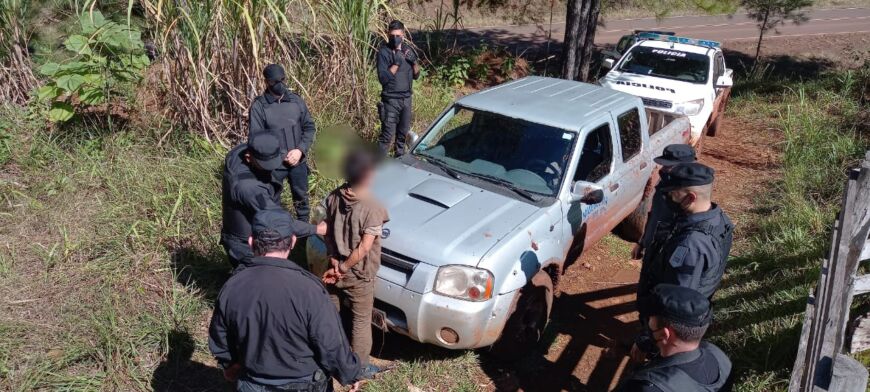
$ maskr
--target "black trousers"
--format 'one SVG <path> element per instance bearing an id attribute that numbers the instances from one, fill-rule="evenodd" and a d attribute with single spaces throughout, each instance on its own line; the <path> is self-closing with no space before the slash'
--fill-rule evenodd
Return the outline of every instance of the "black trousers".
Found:
<path id="1" fill-rule="evenodd" d="M 221 238 L 220 243 L 224 248 L 228 256 L 228 260 L 234 269 L 240 264 L 253 257 L 253 252 L 247 238 L 243 239 L 235 235 L 225 233 L 221 233 Z"/>
<path id="2" fill-rule="evenodd" d="M 293 202 L 293 207 L 295 211 L 297 219 L 305 222 L 309 221 L 310 208 L 309 203 L 309 185 L 308 183 L 309 169 L 306 160 L 293 167 L 284 166 L 276 170 L 275 177 L 282 181 L 287 178 Z"/>
<path id="3" fill-rule="evenodd" d="M 395 146 L 396 156 L 404 154 L 406 146 L 406 137 L 410 129 L 412 117 L 412 102 L 410 97 L 404 98 L 389 98 L 383 97 L 379 107 L 379 115 L 382 123 L 381 132 L 378 138 L 379 147 L 381 154 L 385 156 L 389 155 L 392 143 L 395 139 Z"/>

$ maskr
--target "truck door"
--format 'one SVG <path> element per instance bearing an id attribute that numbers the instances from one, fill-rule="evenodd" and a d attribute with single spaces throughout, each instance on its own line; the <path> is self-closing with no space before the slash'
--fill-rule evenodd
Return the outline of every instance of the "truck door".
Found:
<path id="1" fill-rule="evenodd" d="M 612 180 L 614 163 L 615 131 L 609 116 L 603 116 L 590 123 L 594 124 L 581 132 L 578 144 L 582 150 L 573 163 L 574 173 L 568 173 L 571 177 L 571 186 L 578 181 L 584 181 L 594 183 L 602 187 L 605 195 L 604 199 L 601 203 L 593 205 L 587 205 L 577 201 L 563 207 L 567 212 L 567 220 L 571 227 L 572 238 L 580 234 L 581 226 L 586 226 L 585 238 L 581 238 L 587 246 L 595 242 L 608 232 L 605 222 L 609 209 L 614 208 L 612 201 L 612 193 L 608 186 Z"/>
<path id="2" fill-rule="evenodd" d="M 619 157 L 615 166 L 615 171 L 612 179 L 608 184 L 608 188 L 613 194 L 613 206 L 619 210 L 610 215 L 621 219 L 634 211 L 641 199 L 648 175 L 651 169 L 648 162 L 650 158 L 645 156 L 646 152 L 643 147 L 647 142 L 648 135 L 644 134 L 642 124 L 643 118 L 637 106 L 626 110 L 613 112 L 614 121 L 617 125 L 619 154 L 614 154 Z"/>

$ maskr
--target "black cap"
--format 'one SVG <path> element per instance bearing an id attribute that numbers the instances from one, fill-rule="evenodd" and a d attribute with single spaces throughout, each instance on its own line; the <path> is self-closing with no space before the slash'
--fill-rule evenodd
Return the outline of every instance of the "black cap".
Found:
<path id="1" fill-rule="evenodd" d="M 653 290 L 651 315 L 663 317 L 687 326 L 694 327 L 700 327 L 708 325 L 712 318 L 712 314 L 710 305 L 710 301 L 699 292 L 690 288 L 669 284 L 659 284 Z"/>
<path id="2" fill-rule="evenodd" d="M 254 216 L 252 223 L 252 233 L 255 238 L 261 233 L 267 230 L 271 230 L 277 232 L 282 238 L 286 238 L 300 232 L 298 226 L 297 220 L 292 217 L 289 212 L 282 209 L 267 209 L 258 211 Z"/>
<path id="3" fill-rule="evenodd" d="M 654 158 L 654 161 L 660 165 L 667 166 L 683 163 L 689 163 L 697 161 L 695 149 L 688 144 L 672 144 L 665 147 L 661 156 Z"/>
<path id="4" fill-rule="evenodd" d="M 275 64 L 270 64 L 264 68 L 263 73 L 264 78 L 268 81 L 279 81 L 283 80 L 286 76 L 285 71 L 281 65 Z"/>
<path id="5" fill-rule="evenodd" d="M 404 25 L 401 21 L 397 20 L 392 20 L 388 25 L 388 33 L 389 31 L 398 30 L 404 30 L 405 26 Z"/>
<path id="6" fill-rule="evenodd" d="M 698 163 L 682 163 L 672 166 L 669 170 L 660 172 L 661 176 L 661 181 L 659 184 L 659 188 L 664 191 L 668 191 L 681 188 L 711 184 L 714 179 L 714 170 L 708 166 Z"/>
<path id="7" fill-rule="evenodd" d="M 262 132 L 252 133 L 248 145 L 253 157 L 261 168 L 271 171 L 277 169 L 282 165 L 284 156 L 281 152 L 280 144 L 277 138 L 270 133 Z"/>

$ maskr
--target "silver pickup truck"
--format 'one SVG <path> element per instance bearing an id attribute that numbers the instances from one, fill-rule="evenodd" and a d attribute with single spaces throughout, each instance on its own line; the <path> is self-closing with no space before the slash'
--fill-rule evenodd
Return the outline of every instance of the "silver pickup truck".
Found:
<path id="1" fill-rule="evenodd" d="M 463 97 L 443 112 L 425 134 L 418 138 L 411 152 L 379 168 L 374 189 L 392 218 L 384 227 L 382 264 L 376 284 L 374 324 L 424 342 L 454 349 L 487 347 L 509 358 L 524 354 L 539 341 L 548 320 L 559 278 L 567 265 L 611 230 L 628 240 L 636 240 L 641 234 L 657 171 L 652 160 L 667 144 L 688 142 L 690 129 L 688 119 L 645 109 L 640 98 L 600 86 L 546 77 L 527 77 Z M 308 259 L 316 273 L 324 270 L 324 243 L 315 237 L 307 242 Z"/>

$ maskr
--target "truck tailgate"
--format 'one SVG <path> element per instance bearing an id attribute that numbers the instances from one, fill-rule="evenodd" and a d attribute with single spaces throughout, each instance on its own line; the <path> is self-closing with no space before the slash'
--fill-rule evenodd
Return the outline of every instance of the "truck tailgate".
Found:
<path id="1" fill-rule="evenodd" d="M 684 116 L 679 116 L 647 108 L 646 112 L 649 125 L 650 137 L 650 145 L 653 156 L 659 156 L 667 145 L 674 144 L 689 144 L 691 137 L 691 125 L 689 119 Z"/>

